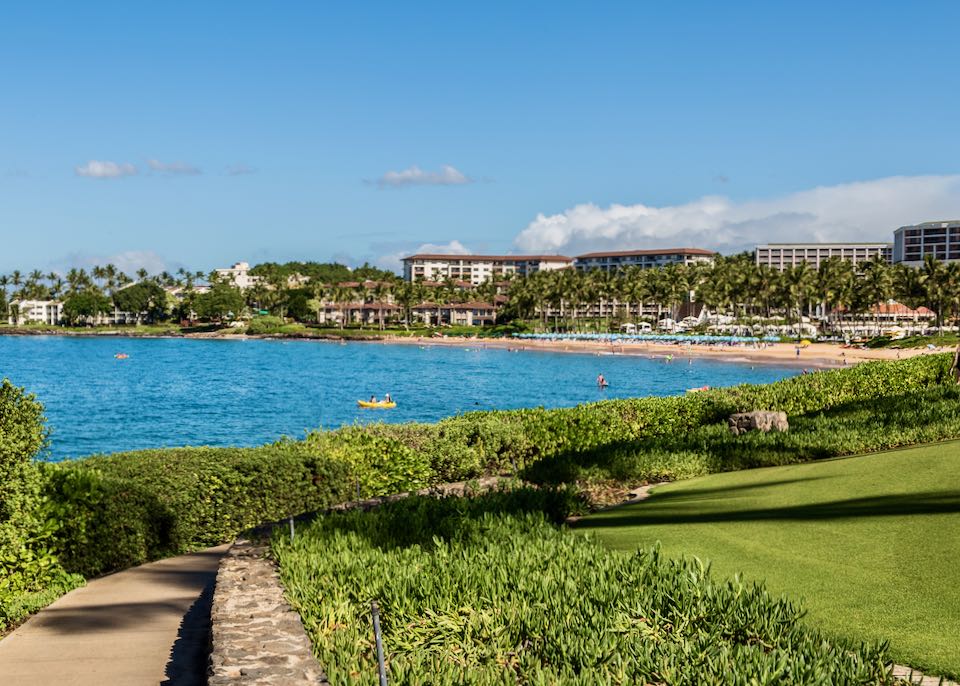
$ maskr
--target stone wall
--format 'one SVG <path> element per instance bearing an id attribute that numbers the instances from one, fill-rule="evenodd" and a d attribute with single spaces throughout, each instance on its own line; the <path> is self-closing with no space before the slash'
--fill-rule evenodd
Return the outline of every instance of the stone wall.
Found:
<path id="1" fill-rule="evenodd" d="M 266 556 L 267 546 L 256 544 L 246 539 L 238 539 L 220 562 L 211 615 L 212 626 L 209 686 L 242 685 L 298 686 L 328 683 L 321 667 L 312 654 L 311 646 L 298 614 L 286 603 L 275 563 Z"/>

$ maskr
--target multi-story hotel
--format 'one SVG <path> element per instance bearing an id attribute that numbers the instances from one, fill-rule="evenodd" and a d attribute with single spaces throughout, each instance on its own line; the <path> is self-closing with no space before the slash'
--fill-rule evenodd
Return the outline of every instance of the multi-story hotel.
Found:
<path id="1" fill-rule="evenodd" d="M 810 264 L 813 269 L 819 269 L 820 264 L 830 258 L 835 257 L 856 265 L 872 260 L 879 255 L 889 263 L 891 259 L 892 246 L 888 243 L 775 243 L 756 246 L 755 261 L 757 265 L 765 265 L 781 271 L 805 262 Z"/>
<path id="2" fill-rule="evenodd" d="M 953 261 L 960 260 L 960 220 L 925 222 L 920 224 L 900 227 L 894 232 L 893 263 L 904 263 L 911 266 L 918 266 L 922 264 L 925 255 L 931 255 L 941 261 Z"/>
<path id="3" fill-rule="evenodd" d="M 239 262 L 228 268 L 219 268 L 214 270 L 218 277 L 228 282 L 239 289 L 244 290 L 251 287 L 260 281 L 259 277 L 255 276 L 249 274 L 250 266 L 248 262 Z"/>
<path id="4" fill-rule="evenodd" d="M 671 264 L 687 264 L 712 261 L 717 254 L 712 251 L 695 248 L 677 248 L 673 249 L 658 249 L 602 252 L 595 252 L 577 256 L 574 263 L 576 268 L 583 271 L 597 269 L 602 269 L 607 271 L 625 269 L 629 267 L 639 267 L 643 268 L 662 267 Z"/>
<path id="5" fill-rule="evenodd" d="M 51 325 L 59 324 L 63 319 L 63 302 L 53 300 L 14 300 L 9 304 L 8 321 L 9 325 L 19 325 L 25 323 L 41 323 Z"/>
<path id="6" fill-rule="evenodd" d="M 573 260 L 568 257 L 556 255 L 504 255 L 498 256 L 484 255 L 415 254 L 403 259 L 404 277 L 407 281 L 440 281 L 447 279 L 466 282 L 477 285 L 489 280 L 497 280 L 509 275 L 525 276 L 540 271 L 561 269 L 571 266 Z"/>

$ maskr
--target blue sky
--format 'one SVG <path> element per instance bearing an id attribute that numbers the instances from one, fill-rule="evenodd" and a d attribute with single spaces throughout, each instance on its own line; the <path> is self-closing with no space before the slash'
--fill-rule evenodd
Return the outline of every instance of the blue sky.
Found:
<path id="1" fill-rule="evenodd" d="M 645 2 L 397 3 L 235 2 L 194 3 L 8 2 L 0 12 L 0 270 L 62 268 L 110 259 L 129 266 L 207 269 L 237 260 L 338 259 L 395 265 L 397 256 L 416 249 L 575 253 L 589 248 L 697 245 L 733 252 L 759 240 L 807 238 L 884 239 L 901 223 L 960 216 L 960 55 L 956 41 L 960 3 L 649 3 Z"/>

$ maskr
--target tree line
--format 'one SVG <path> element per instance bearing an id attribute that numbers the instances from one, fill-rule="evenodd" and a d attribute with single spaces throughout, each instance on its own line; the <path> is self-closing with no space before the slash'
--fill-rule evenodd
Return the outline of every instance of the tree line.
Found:
<path id="1" fill-rule="evenodd" d="M 795 320 L 818 313 L 828 329 L 838 325 L 840 318 L 876 316 L 876 305 L 893 299 L 912 308 L 924 306 L 935 312 L 937 325 L 960 318 L 960 263 L 943 263 L 928 255 L 921 267 L 891 265 L 879 257 L 857 265 L 835 258 L 824 260 L 817 269 L 805 262 L 782 271 L 755 263 L 751 253 L 717 257 L 714 261 L 647 269 L 632 267 L 617 271 L 563 269 L 469 287 L 449 278 L 439 283 L 405 282 L 395 274 L 366 265 L 354 270 L 335 263 L 300 262 L 256 265 L 250 272 L 259 280 L 243 291 L 211 274 L 181 270 L 151 275 L 139 269 L 134 279 L 112 265 L 70 270 L 67 274 L 16 271 L 0 277 L 0 304 L 4 312 L 12 300 L 63 299 L 65 316 L 69 323 L 81 323 L 113 310 L 133 313 L 147 322 L 166 318 L 220 320 L 246 312 L 274 314 L 306 322 L 320 319 L 320 311 L 330 307 L 346 309 L 361 303 L 396 303 L 397 314 L 378 313 L 381 328 L 392 318 L 410 322 L 413 307 L 480 301 L 500 304 L 499 321 L 540 319 L 541 326 L 560 325 L 591 318 L 628 319 L 675 317 L 684 303 L 695 301 L 714 311 L 745 320 L 752 318 Z M 167 292 L 177 288 L 178 298 Z"/>

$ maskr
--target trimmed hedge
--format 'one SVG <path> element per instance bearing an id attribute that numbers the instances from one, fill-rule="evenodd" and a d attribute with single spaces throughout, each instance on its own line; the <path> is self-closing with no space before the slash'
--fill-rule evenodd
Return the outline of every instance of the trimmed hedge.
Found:
<path id="1" fill-rule="evenodd" d="M 46 525 L 41 498 L 42 475 L 33 459 L 45 444 L 47 435 L 42 407 L 35 397 L 14 386 L 7 380 L 0 382 L 0 633 L 65 592 L 82 583 L 82 578 L 65 573 L 49 546 L 56 528 Z"/>
<path id="2" fill-rule="evenodd" d="M 58 524 L 57 551 L 66 569 L 90 576 L 138 564 L 148 560 L 223 543 L 247 528 L 293 514 L 319 509 L 350 498 L 351 489 L 344 464 L 339 461 L 311 453 L 292 441 L 255 449 L 223 448 L 188 448 L 146 451 L 89 458 L 75 464 L 47 466 L 47 490 Z"/>

